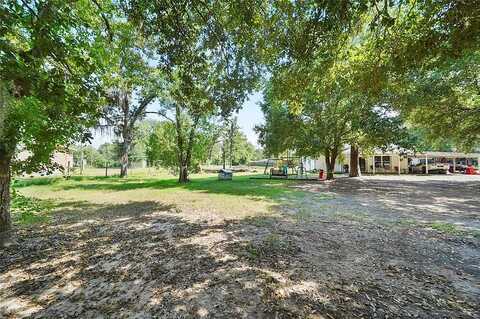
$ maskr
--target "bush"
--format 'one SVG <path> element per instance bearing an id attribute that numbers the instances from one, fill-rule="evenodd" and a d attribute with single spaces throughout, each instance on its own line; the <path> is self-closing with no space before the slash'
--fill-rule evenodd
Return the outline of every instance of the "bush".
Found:
<path id="1" fill-rule="evenodd" d="M 25 225 L 29 225 L 29 224 L 45 222 L 49 220 L 48 214 L 52 208 L 48 202 L 33 198 L 25 196 L 19 193 L 13 188 L 12 193 L 11 211 L 13 222 L 18 224 Z"/>

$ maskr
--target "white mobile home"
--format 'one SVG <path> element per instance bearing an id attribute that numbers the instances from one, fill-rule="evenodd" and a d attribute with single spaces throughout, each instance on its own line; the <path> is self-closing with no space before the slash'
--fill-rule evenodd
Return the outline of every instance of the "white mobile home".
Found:
<path id="1" fill-rule="evenodd" d="M 480 153 L 442 152 L 430 151 L 413 154 L 401 154 L 397 151 L 384 152 L 377 151 L 372 154 L 364 154 L 360 153 L 359 161 L 360 171 L 365 174 L 405 174 L 411 172 L 411 166 L 415 163 L 423 163 L 424 167 L 424 172 L 428 174 L 428 168 L 440 163 L 448 166 L 450 172 L 455 172 L 464 171 L 466 166 L 472 166 L 478 169 L 480 161 Z M 344 173 L 348 172 L 350 163 L 350 150 L 345 150 L 337 159 L 335 169 L 335 173 Z M 304 165 L 307 170 L 326 170 L 325 156 L 321 156 L 316 159 L 307 158 L 304 162 Z"/>

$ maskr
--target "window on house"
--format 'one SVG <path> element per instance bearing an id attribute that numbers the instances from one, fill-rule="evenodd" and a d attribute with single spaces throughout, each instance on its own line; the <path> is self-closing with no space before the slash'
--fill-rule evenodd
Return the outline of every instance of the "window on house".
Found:
<path id="1" fill-rule="evenodd" d="M 382 159 L 383 163 L 383 167 L 389 169 L 391 164 L 391 157 L 389 156 L 383 156 Z"/>
<path id="2" fill-rule="evenodd" d="M 375 156 L 374 159 L 375 164 L 375 168 L 380 168 L 381 166 L 382 161 L 382 157 L 380 156 Z"/>

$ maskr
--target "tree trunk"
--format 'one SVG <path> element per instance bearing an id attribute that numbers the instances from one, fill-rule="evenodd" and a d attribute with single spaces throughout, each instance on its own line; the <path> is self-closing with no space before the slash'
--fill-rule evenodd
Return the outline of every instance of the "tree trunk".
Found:
<path id="1" fill-rule="evenodd" d="M 188 139 L 185 144 L 186 136 L 183 136 L 182 122 L 180 116 L 181 118 L 181 111 L 180 106 L 176 103 L 176 108 L 175 121 L 177 137 L 178 158 L 179 168 L 179 176 L 178 183 L 186 183 L 189 181 L 188 176 L 191 161 L 193 145 L 195 136 L 196 128 L 200 119 L 200 116 L 194 116 L 193 123 L 188 136 Z"/>
<path id="2" fill-rule="evenodd" d="M 121 166 L 120 177 L 126 177 L 128 173 L 129 155 L 128 156 L 130 144 L 128 140 L 124 140 L 123 144 L 122 142 L 121 159 Z"/>
<path id="3" fill-rule="evenodd" d="M 184 183 L 189 182 L 188 176 L 191 160 L 193 147 L 195 136 L 196 128 L 198 124 L 199 120 L 199 117 L 195 117 L 193 120 L 193 123 L 189 133 L 187 146 L 185 160 L 184 159 L 184 164 L 182 165 L 180 174 L 179 178 L 179 182 Z"/>
<path id="4" fill-rule="evenodd" d="M 332 165 L 331 159 L 328 159 L 327 162 L 327 174 L 326 176 L 327 180 L 333 180 L 334 178 L 334 162 Z"/>
<path id="5" fill-rule="evenodd" d="M 356 144 L 352 144 L 350 150 L 350 161 L 349 176 L 352 177 L 358 177 L 359 175 L 359 149 L 357 145 Z"/>
<path id="6" fill-rule="evenodd" d="M 178 182 L 181 183 L 187 183 L 188 181 L 188 166 L 184 165 L 181 165 L 180 167 L 179 178 Z"/>
<path id="7" fill-rule="evenodd" d="M 177 137 L 177 153 L 179 169 L 179 176 L 178 183 L 186 183 L 188 178 L 188 167 L 185 167 L 184 160 L 184 145 L 182 128 L 181 115 L 181 111 L 180 107 L 177 102 L 175 105 L 175 125 Z"/>
<path id="8" fill-rule="evenodd" d="M 232 121 L 229 134 L 229 150 L 230 168 L 234 167 L 233 166 L 234 152 L 234 139 L 236 123 L 236 120 L 232 120 Z"/>
<path id="9" fill-rule="evenodd" d="M 83 175 L 84 169 L 84 147 L 82 143 L 81 147 L 81 151 L 80 162 L 81 160 L 80 167 L 80 175 Z"/>
<path id="10" fill-rule="evenodd" d="M 10 242 L 10 233 L 12 226 L 11 222 L 10 209 L 10 203 L 11 199 L 10 190 L 11 175 L 10 164 L 10 158 L 5 154 L 0 154 L 0 247 L 6 247 Z"/>
<path id="11" fill-rule="evenodd" d="M 335 151 L 330 151 L 325 155 L 327 170 L 327 180 L 333 180 L 334 178 L 334 172 L 336 159 L 337 155 Z"/>
<path id="12" fill-rule="evenodd" d="M 223 168 L 225 171 L 226 167 L 226 154 L 225 145 L 225 141 L 223 141 L 222 144 L 222 160 Z"/>

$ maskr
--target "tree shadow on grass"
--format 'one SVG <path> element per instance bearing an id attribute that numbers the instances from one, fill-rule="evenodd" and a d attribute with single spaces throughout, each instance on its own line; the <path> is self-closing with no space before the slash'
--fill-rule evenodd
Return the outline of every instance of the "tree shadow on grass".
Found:
<path id="1" fill-rule="evenodd" d="M 462 272 L 468 263 L 454 253 L 448 243 L 433 241 L 406 233 L 384 232 L 373 226 L 327 222 L 313 219 L 303 223 L 285 216 L 269 217 L 253 217 L 216 223 L 193 221 L 172 211 L 172 207 L 153 202 L 139 202 L 116 205 L 97 205 L 81 202 L 63 213 L 53 223 L 37 227 L 23 228 L 18 231 L 19 245 L 3 252 L 0 261 L 0 315 L 39 318 L 77 317 L 82 318 L 110 317 L 123 318 L 139 317 L 182 318 L 303 318 L 310 316 L 319 318 L 396 317 L 400 314 L 434 318 L 448 317 L 473 318 L 478 312 L 471 296 L 440 274 L 442 270 L 455 269 Z M 460 303 L 447 302 L 453 298 Z"/>

